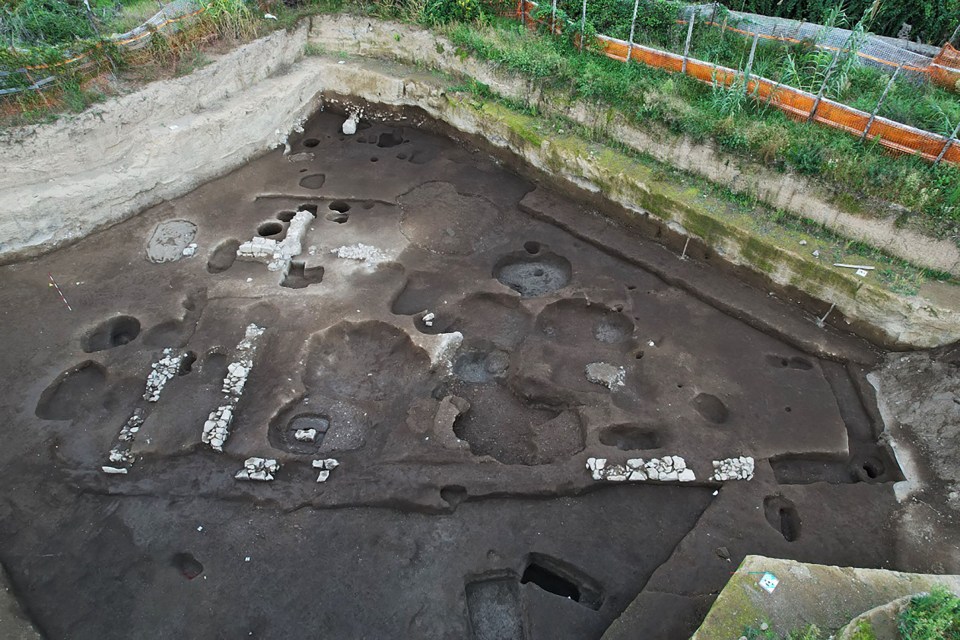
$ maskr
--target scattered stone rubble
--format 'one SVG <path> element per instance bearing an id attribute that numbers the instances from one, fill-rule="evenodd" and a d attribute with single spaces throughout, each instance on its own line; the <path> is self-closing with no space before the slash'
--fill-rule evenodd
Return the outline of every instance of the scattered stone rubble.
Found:
<path id="1" fill-rule="evenodd" d="M 239 471 L 235 474 L 235 478 L 239 480 L 250 480 L 266 482 L 274 480 L 274 474 L 280 469 L 280 464 L 274 459 L 269 459 L 258 457 L 252 457 L 245 460 L 243 469 Z"/>
<path id="2" fill-rule="evenodd" d="M 252 368 L 258 340 L 263 333 L 265 329 L 251 323 L 246 329 L 244 338 L 236 347 L 236 360 L 228 365 L 228 370 L 223 382 L 222 391 L 225 395 L 224 402 L 209 414 L 203 428 L 202 441 L 210 445 L 212 449 L 222 452 L 222 448 L 229 434 L 229 430 L 238 404 L 243 392 L 247 379 Z"/>
<path id="3" fill-rule="evenodd" d="M 337 459 L 329 458 L 327 459 L 312 460 L 312 467 L 320 470 L 317 480 L 318 483 L 325 482 L 329 477 L 332 470 L 340 465 Z"/>
<path id="4" fill-rule="evenodd" d="M 592 383 L 604 386 L 611 390 L 615 387 L 620 387 L 624 386 L 625 372 L 625 368 L 602 362 L 594 362 L 587 365 L 585 369 L 585 374 L 588 381 Z"/>
<path id="5" fill-rule="evenodd" d="M 151 365 L 151 370 L 147 377 L 144 394 L 141 398 L 148 403 L 156 403 L 160 398 L 162 392 L 168 382 L 180 372 L 184 359 L 189 355 L 185 352 L 177 352 L 171 348 L 165 348 L 162 353 L 162 358 Z M 117 444 L 109 451 L 108 456 L 109 462 L 113 465 L 123 464 L 129 466 L 135 462 L 135 456 L 131 450 L 132 443 L 147 417 L 148 407 L 136 407 L 119 432 Z M 105 466 L 101 468 L 106 473 L 112 474 L 127 473 L 127 469 L 113 466 Z"/>
<path id="6" fill-rule="evenodd" d="M 281 242 L 274 239 L 257 236 L 239 246 L 237 250 L 237 260 L 265 262 L 269 271 L 281 271 L 284 276 L 289 272 L 290 264 L 293 258 L 302 252 L 302 241 L 308 226 L 314 219 L 313 214 L 305 210 L 301 210 L 296 213 L 289 224 L 286 235 Z"/>
<path id="7" fill-rule="evenodd" d="M 163 357 L 157 362 L 152 364 L 152 369 L 146 381 L 146 388 L 142 398 L 149 402 L 157 402 L 165 385 L 174 377 L 175 377 L 180 369 L 186 353 L 175 354 L 173 349 L 167 348 L 163 350 Z"/>
<path id="8" fill-rule="evenodd" d="M 433 312 L 429 312 L 424 315 L 422 319 L 425 326 L 429 327 L 433 327 L 433 322 L 436 316 Z"/>
<path id="9" fill-rule="evenodd" d="M 133 441 L 140 428 L 143 424 L 145 420 L 145 414 L 144 410 L 140 408 L 136 408 L 133 413 L 121 429 L 118 439 L 124 442 L 129 442 Z"/>
<path id="10" fill-rule="evenodd" d="M 754 477 L 755 463 L 753 457 L 739 457 L 713 461 L 714 472 L 711 479 L 718 481 L 741 480 L 750 480 Z"/>
<path id="11" fill-rule="evenodd" d="M 359 243 L 354 245 L 344 245 L 330 251 L 339 258 L 353 260 L 366 263 L 370 265 L 376 265 L 386 261 L 390 258 L 381 250 L 374 246 Z"/>
<path id="12" fill-rule="evenodd" d="M 601 458 L 588 458 L 586 465 L 594 480 L 602 480 L 615 482 L 628 481 L 643 481 L 654 480 L 664 482 L 690 482 L 696 480 L 695 472 L 686 466 L 685 460 L 679 456 L 666 456 L 645 461 L 640 458 L 628 459 L 625 464 L 607 464 L 607 459 Z"/>

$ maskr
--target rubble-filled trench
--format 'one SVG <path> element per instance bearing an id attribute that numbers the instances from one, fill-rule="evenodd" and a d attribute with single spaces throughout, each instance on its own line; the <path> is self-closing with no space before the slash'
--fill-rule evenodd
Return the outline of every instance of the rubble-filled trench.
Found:
<path id="1" fill-rule="evenodd" d="M 323 110 L 280 149 L 186 195 L 43 257 L 0 268 L 5 344 L 1 355 L 4 501 L 0 502 L 0 556 L 18 597 L 38 628 L 49 638 L 599 638 L 632 601 L 646 602 L 631 631 L 639 638 L 686 638 L 746 553 L 849 566 L 926 570 L 938 557 L 903 559 L 893 484 L 904 477 L 881 436 L 884 427 L 866 374 L 883 355 L 861 339 L 823 328 L 832 357 L 804 349 L 791 332 L 809 320 L 798 310 L 700 260 L 700 272 L 724 283 L 724 295 L 773 307 L 785 320 L 773 330 L 719 309 L 697 296 L 686 261 L 640 235 L 615 254 L 576 226 L 599 221 L 589 207 L 507 169 L 484 151 L 439 135 L 434 125 L 407 111 L 388 122 L 361 119 L 353 136 L 341 133 L 343 117 Z"/>

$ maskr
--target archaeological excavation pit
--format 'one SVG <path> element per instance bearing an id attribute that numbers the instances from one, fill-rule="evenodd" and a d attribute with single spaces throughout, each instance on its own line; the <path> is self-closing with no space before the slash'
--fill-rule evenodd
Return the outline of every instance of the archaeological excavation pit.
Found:
<path id="1" fill-rule="evenodd" d="M 628 609 L 640 614 L 637 638 L 687 638 L 746 553 L 845 566 L 915 569 L 898 557 L 894 484 L 904 477 L 888 446 L 866 374 L 883 353 L 859 337 L 816 327 L 803 311 L 742 282 L 713 261 L 694 264 L 635 230 L 615 230 L 631 240 L 612 251 L 597 228 L 596 204 L 559 191 L 536 170 L 508 166 L 478 139 L 451 138 L 419 112 L 395 110 L 364 119 L 354 136 L 341 135 L 343 116 L 326 109 L 314 115 L 289 143 L 190 193 L 40 258 L 0 267 L 6 338 L 2 370 L 7 500 L 0 505 L 4 565 L 27 612 L 49 638 L 597 638 Z M 736 309 L 772 309 L 764 321 Z M 47 285 L 50 273 L 73 310 Z M 164 252 L 149 242 L 162 231 Z M 718 291 L 731 305 L 712 304 Z"/>

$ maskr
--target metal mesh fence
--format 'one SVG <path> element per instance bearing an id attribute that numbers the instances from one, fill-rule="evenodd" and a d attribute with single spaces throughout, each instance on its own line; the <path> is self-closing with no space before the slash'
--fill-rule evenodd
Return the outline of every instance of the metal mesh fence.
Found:
<path id="1" fill-rule="evenodd" d="M 935 163 L 944 162 L 960 164 L 959 122 L 949 137 L 881 117 L 879 113 L 886 90 L 872 113 L 857 109 L 825 97 L 823 88 L 817 93 L 796 88 L 780 82 L 750 74 L 749 63 L 744 71 L 696 59 L 687 55 L 693 30 L 691 26 L 681 54 L 601 34 L 595 35 L 597 47 L 608 57 L 625 62 L 629 60 L 692 77 L 704 83 L 733 87 L 740 83 L 739 90 L 784 112 L 792 118 L 835 128 L 866 140 L 874 141 L 893 153 L 914 155 Z M 738 22 L 736 26 L 731 26 L 729 15 L 724 28 L 737 30 L 753 37 L 755 45 L 762 36 L 760 27 L 767 29 L 767 38 L 789 41 L 797 35 L 810 34 L 827 48 L 842 49 L 850 37 L 850 31 L 833 29 L 828 33 L 821 33 L 824 27 L 771 18 L 767 24 Z M 558 33 L 566 28 L 578 35 L 583 28 L 588 0 L 584 0 L 582 18 L 564 26 L 555 22 L 551 15 L 543 19 L 539 3 L 528 0 L 519 0 L 517 14 L 526 24 L 542 23 Z M 919 60 L 909 56 L 918 56 L 926 60 L 925 69 L 933 63 L 933 59 L 902 48 L 882 48 L 881 42 L 870 50 L 895 59 L 886 61 L 896 64 L 895 74 L 902 72 L 907 60 Z M 686 24 L 693 15 L 695 20 L 710 20 L 717 5 L 689 5 L 685 11 Z M 784 22 L 791 22 L 790 30 L 780 31 Z M 742 26 L 757 27 L 756 31 L 744 30 Z"/>
<path id="2" fill-rule="evenodd" d="M 55 62 L 25 65 L 18 68 L 0 69 L 0 97 L 31 91 L 41 90 L 54 82 L 57 74 L 92 65 L 98 49 L 103 47 L 103 42 L 87 45 L 85 49 L 71 52 L 62 59 Z M 103 41 L 114 45 L 128 49 L 138 49 L 147 45 L 155 33 L 170 34 L 177 32 L 193 18 L 206 11 L 207 5 L 199 0 L 173 0 L 144 23 L 128 32 L 111 36 Z M 29 82 L 24 84 L 24 78 Z"/>
<path id="3" fill-rule="evenodd" d="M 719 27 L 751 37 L 758 33 L 761 39 L 790 43 L 811 42 L 823 50 L 840 51 L 848 47 L 853 34 L 852 30 L 787 19 L 733 11 L 725 12 L 719 4 L 701 5 L 689 5 L 683 14 L 688 18 L 691 12 L 696 13 L 698 21 L 706 20 L 709 25 Z M 929 67 L 939 49 L 869 34 L 855 52 L 864 64 L 892 72 L 901 66 L 904 73 L 927 74 Z M 725 13 L 724 19 L 717 17 Z"/>

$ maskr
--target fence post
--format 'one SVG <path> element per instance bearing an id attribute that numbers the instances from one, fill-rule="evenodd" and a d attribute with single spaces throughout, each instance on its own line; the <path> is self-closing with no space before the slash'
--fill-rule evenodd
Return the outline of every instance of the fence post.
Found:
<path id="1" fill-rule="evenodd" d="M 552 3 L 551 31 L 551 36 L 556 35 L 556 22 L 557 4 L 557 0 L 553 0 Z"/>
<path id="2" fill-rule="evenodd" d="M 692 7 L 688 23 L 688 27 L 685 45 L 684 49 L 681 73 L 686 74 L 687 63 L 694 25 L 696 14 L 696 9 Z"/>
<path id="3" fill-rule="evenodd" d="M 745 73 L 745 92 L 749 93 L 748 88 L 753 64 L 760 34 L 757 31 L 754 35 Z"/>
<path id="4" fill-rule="evenodd" d="M 586 18 L 587 0 L 583 0 L 582 8 L 581 27 L 580 50 L 583 51 L 585 44 L 585 24 Z"/>
<path id="5" fill-rule="evenodd" d="M 960 123 L 959 121 L 952 134 L 945 144 L 934 163 L 935 166 L 940 163 L 947 152 L 949 148 L 957 138 L 958 133 L 960 133 Z"/>
<path id="6" fill-rule="evenodd" d="M 627 64 L 630 64 L 632 57 L 632 51 L 634 43 L 635 29 L 636 21 L 638 13 L 639 0 L 635 0 L 629 40 L 627 59 Z"/>
<path id="7" fill-rule="evenodd" d="M 838 49 L 825 75 L 824 80 L 807 120 L 808 123 L 813 121 L 826 89 L 833 70 L 839 58 L 840 50 Z"/>
<path id="8" fill-rule="evenodd" d="M 876 106 L 871 115 L 860 139 L 862 143 L 868 136 L 870 130 L 887 95 L 894 83 L 897 77 L 903 68 L 903 63 L 901 63 L 892 75 L 880 97 Z"/>
<path id="9" fill-rule="evenodd" d="M 957 27 L 948 41 L 951 45 L 955 42 L 957 38 L 960 33 L 960 25 L 959 23 Z"/>

